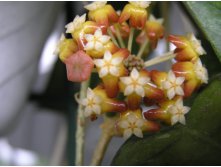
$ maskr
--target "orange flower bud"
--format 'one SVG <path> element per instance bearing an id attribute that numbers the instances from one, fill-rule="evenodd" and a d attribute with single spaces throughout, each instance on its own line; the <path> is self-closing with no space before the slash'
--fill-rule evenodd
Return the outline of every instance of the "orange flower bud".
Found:
<path id="1" fill-rule="evenodd" d="M 89 15 L 89 19 L 94 21 L 101 25 L 108 26 L 112 23 L 114 23 L 118 21 L 118 16 L 116 12 L 112 6 L 105 3 L 107 2 L 103 1 L 97 1 L 99 2 L 94 2 L 90 4 L 85 6 L 86 9 L 89 10 L 88 17 Z"/>
<path id="2" fill-rule="evenodd" d="M 129 18 L 130 25 L 135 28 L 140 29 L 144 28 L 146 20 L 147 20 L 148 14 L 146 10 L 146 9 L 149 5 L 149 2 L 131 2 L 125 6 L 121 14 L 119 19 L 119 23 L 122 23 L 128 20 Z"/>
<path id="3" fill-rule="evenodd" d="M 73 39 L 66 39 L 64 35 L 62 33 L 62 35 L 59 42 L 58 43 L 56 49 L 54 53 L 57 54 L 59 54 L 59 57 L 62 62 L 64 62 L 67 58 L 73 54 L 78 50 L 78 46 L 77 45 Z"/>
<path id="4" fill-rule="evenodd" d="M 152 70 L 150 73 L 151 79 L 154 83 L 155 84 L 159 87 L 161 87 L 162 80 L 163 81 L 165 81 L 167 76 L 167 74 L 168 73 L 155 70 Z"/>
<path id="5" fill-rule="evenodd" d="M 146 23 L 145 29 L 147 37 L 150 40 L 152 48 L 156 48 L 158 40 L 161 38 L 163 38 L 164 34 L 164 27 L 162 25 L 163 19 L 157 19 L 153 16 L 151 15 L 149 18 L 149 19 Z"/>
<path id="6" fill-rule="evenodd" d="M 195 61 L 200 55 L 207 54 L 201 45 L 200 41 L 196 39 L 194 35 L 193 34 L 189 34 L 187 37 L 183 36 L 179 36 L 171 35 L 168 37 L 168 40 L 176 46 L 178 48 L 175 49 L 176 57 L 175 59 L 178 61 Z"/>
<path id="7" fill-rule="evenodd" d="M 121 23 L 123 24 L 119 24 L 119 28 L 120 34 L 122 37 L 123 38 L 127 38 L 129 36 L 130 30 L 130 29 L 129 25 L 125 22 Z M 111 27 L 110 25 L 110 29 L 115 36 L 116 36 L 116 30 L 113 24 Z"/>

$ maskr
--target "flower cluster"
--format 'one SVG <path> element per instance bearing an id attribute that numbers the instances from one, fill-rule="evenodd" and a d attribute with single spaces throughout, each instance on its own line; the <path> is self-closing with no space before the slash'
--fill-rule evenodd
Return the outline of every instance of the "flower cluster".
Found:
<path id="1" fill-rule="evenodd" d="M 92 72 L 97 72 L 101 82 L 94 88 L 88 88 L 84 99 L 80 99 L 80 103 L 84 108 L 83 112 L 85 116 L 95 120 L 99 115 L 111 112 L 115 112 L 117 116 L 116 127 L 118 133 L 127 138 L 134 134 L 136 137 L 143 137 L 143 132 L 148 131 L 158 131 L 162 123 L 173 125 L 179 122 L 185 125 L 185 115 L 189 112 L 190 108 L 183 105 L 183 99 L 188 97 L 203 84 L 208 82 L 208 74 L 199 57 L 207 52 L 202 48 L 200 41 L 192 34 L 185 36 L 169 35 L 168 41 L 175 45 L 176 49 L 171 54 L 175 60 L 171 68 L 168 72 L 155 70 L 149 71 L 146 68 L 148 62 L 144 62 L 145 56 L 143 51 L 149 42 L 151 46 L 150 51 L 154 50 L 157 46 L 158 40 L 164 37 L 163 19 L 157 19 L 153 15 L 149 14 L 148 9 L 150 2 L 128 2 L 121 12 L 116 12 L 114 8 L 106 2 L 94 2 L 84 7 L 89 11 L 87 21 L 86 14 L 80 16 L 76 16 L 72 22 L 66 25 L 66 33 L 71 34 L 72 38 L 68 39 L 63 35 L 62 36 L 56 50 L 60 58 L 66 65 L 68 81 L 77 82 L 81 82 L 89 80 Z M 132 53 L 133 37 L 140 47 L 140 51 L 136 54 Z M 142 105 L 153 106 L 149 110 L 143 111 Z M 134 37 L 133 31 L 137 31 L 139 35 Z M 124 44 L 128 45 L 127 49 Z"/>

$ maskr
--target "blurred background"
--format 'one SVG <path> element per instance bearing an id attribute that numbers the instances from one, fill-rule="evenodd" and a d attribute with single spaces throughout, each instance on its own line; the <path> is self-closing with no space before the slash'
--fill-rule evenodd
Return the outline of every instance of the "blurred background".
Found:
<path id="1" fill-rule="evenodd" d="M 74 100 L 73 96 L 79 89 L 79 84 L 68 82 L 66 78 L 66 71 L 65 67 L 53 52 L 61 33 L 65 31 L 64 26 L 73 20 L 76 14 L 81 15 L 86 12 L 83 7 L 88 2 L 0 2 L 0 23 L 1 27 L 0 34 L 0 69 L 1 73 L 0 78 L 0 165 L 74 165 L 75 133 L 75 124 L 77 103 Z M 153 13 L 158 17 L 163 17 L 165 20 L 166 34 L 185 34 L 189 32 L 197 33 L 183 9 L 181 4 L 177 2 L 153 2 Z M 102 121 L 100 117 L 97 121 L 93 122 L 87 121 L 85 152 L 85 157 L 84 164 L 89 165 L 91 157 L 100 134 L 99 125 Z M 105 155 L 102 165 L 109 165 L 114 155 L 124 141 L 122 138 L 114 138 L 111 142 Z M 168 50 L 172 50 L 174 47 L 166 44 L 165 40 L 161 40 L 158 45 L 157 49 L 150 56 L 160 55 Z M 110 2 L 116 10 L 121 9 L 126 2 Z M 168 69 L 171 62 L 167 62 L 151 68 L 158 68 L 159 70 Z"/>

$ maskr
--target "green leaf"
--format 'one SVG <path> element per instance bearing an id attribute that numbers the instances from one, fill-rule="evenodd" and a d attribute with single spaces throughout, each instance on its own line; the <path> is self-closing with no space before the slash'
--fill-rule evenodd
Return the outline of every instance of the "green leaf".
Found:
<path id="1" fill-rule="evenodd" d="M 187 115 L 186 125 L 177 124 L 176 126 L 166 129 L 154 134 L 146 134 L 143 139 L 132 137 L 124 143 L 115 156 L 112 162 L 112 165 L 221 165 L 221 98 L 221 75 L 217 78 L 212 80 L 210 84 L 196 97 L 193 103 L 191 110 Z"/>
<path id="2" fill-rule="evenodd" d="M 221 44 L 220 39 L 221 41 L 221 35 L 220 31 L 221 27 L 221 2 L 199 2 L 189 1 L 184 3 L 188 10 L 199 27 L 205 35 L 210 42 L 216 54 L 220 61 L 221 63 Z"/>

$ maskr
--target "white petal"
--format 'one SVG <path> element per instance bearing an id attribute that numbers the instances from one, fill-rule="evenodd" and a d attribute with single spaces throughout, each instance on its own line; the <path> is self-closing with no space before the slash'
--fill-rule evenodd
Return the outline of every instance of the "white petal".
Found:
<path id="1" fill-rule="evenodd" d="M 179 115 L 179 122 L 184 125 L 186 124 L 185 118 L 184 115 Z"/>
<path id="2" fill-rule="evenodd" d="M 128 121 L 123 120 L 119 122 L 119 126 L 124 129 L 125 129 L 129 127 L 129 125 Z"/>
<path id="3" fill-rule="evenodd" d="M 110 51 L 105 51 L 104 56 L 104 58 L 106 61 L 110 61 L 112 58 L 112 53 L 111 55 Z"/>
<path id="4" fill-rule="evenodd" d="M 87 41 L 90 42 L 88 41 L 93 41 L 94 40 L 94 36 L 90 34 L 85 34 L 85 36 L 84 36 Z"/>
<path id="5" fill-rule="evenodd" d="M 175 96 L 175 92 L 174 88 L 169 88 L 171 89 L 167 90 L 167 95 L 170 100 Z"/>
<path id="6" fill-rule="evenodd" d="M 105 64 L 104 60 L 100 59 L 96 59 L 95 61 L 94 59 L 94 64 L 98 67 L 103 67 Z"/>
<path id="7" fill-rule="evenodd" d="M 95 114 L 99 115 L 101 113 L 101 109 L 99 105 L 93 105 L 93 107 L 92 107 Z"/>
<path id="8" fill-rule="evenodd" d="M 117 57 L 112 59 L 112 64 L 115 65 L 119 65 L 123 60 L 123 58 L 121 57 Z"/>
<path id="9" fill-rule="evenodd" d="M 103 44 L 97 41 L 95 43 L 95 50 L 100 51 L 102 51 L 104 48 Z"/>
<path id="10" fill-rule="evenodd" d="M 127 96 L 134 92 L 134 90 L 133 86 L 130 85 L 126 87 L 124 91 L 124 95 Z"/>
<path id="11" fill-rule="evenodd" d="M 172 86 L 172 85 L 169 81 L 165 81 L 163 82 L 162 83 L 162 88 L 167 90 L 168 88 L 169 90 Z"/>
<path id="12" fill-rule="evenodd" d="M 96 104 L 100 104 L 101 102 L 101 101 L 100 97 L 95 95 L 94 97 L 94 101 Z"/>
<path id="13" fill-rule="evenodd" d="M 134 79 L 138 79 L 139 75 L 139 74 L 136 68 L 133 68 L 132 72 L 131 73 L 131 77 Z"/>
<path id="14" fill-rule="evenodd" d="M 139 77 L 137 81 L 140 85 L 144 85 L 148 83 L 150 80 L 150 78 L 148 77 Z"/>
<path id="15" fill-rule="evenodd" d="M 99 72 L 99 77 L 101 77 L 101 78 L 107 75 L 108 73 L 108 68 L 106 67 L 102 67 Z"/>
<path id="16" fill-rule="evenodd" d="M 127 130 L 124 130 L 123 136 L 126 140 L 127 139 L 132 135 L 132 130 L 130 129 L 125 129 Z"/>
<path id="17" fill-rule="evenodd" d="M 92 113 L 91 109 L 88 107 L 86 107 L 84 112 L 84 116 L 87 117 L 91 115 Z"/>
<path id="18" fill-rule="evenodd" d="M 92 11 L 100 8 L 104 6 L 107 2 L 105 1 L 96 1 L 94 2 L 84 6 L 84 8 L 90 11 Z"/>
<path id="19" fill-rule="evenodd" d="M 81 104 L 84 106 L 88 105 L 88 100 L 86 98 L 81 100 Z"/>
<path id="20" fill-rule="evenodd" d="M 94 47 L 94 42 L 92 41 L 90 42 L 88 42 L 84 47 L 85 50 L 90 50 L 94 49 L 95 45 Z"/>
<path id="21" fill-rule="evenodd" d="M 96 30 L 94 35 L 96 39 L 97 37 L 98 39 L 102 36 L 102 32 L 100 28 Z"/>
<path id="22" fill-rule="evenodd" d="M 176 105 L 178 108 L 182 108 L 183 106 L 183 102 L 182 98 L 180 98 L 176 101 Z"/>
<path id="23" fill-rule="evenodd" d="M 102 35 L 99 39 L 100 42 L 104 44 L 106 44 L 110 39 L 110 37 L 106 35 Z"/>
<path id="24" fill-rule="evenodd" d="M 174 83 L 176 79 L 176 77 L 174 73 L 172 73 L 174 72 L 170 70 L 168 74 L 168 80 Z"/>
<path id="25" fill-rule="evenodd" d="M 171 124 L 173 125 L 179 121 L 179 116 L 177 115 L 175 115 L 171 117 Z"/>
<path id="26" fill-rule="evenodd" d="M 135 124 L 136 126 L 140 128 L 143 127 L 144 123 L 144 120 L 142 119 L 138 119 Z"/>
<path id="27" fill-rule="evenodd" d="M 185 114 L 189 112 L 190 111 L 190 107 L 184 106 L 183 109 L 183 114 Z"/>
<path id="28" fill-rule="evenodd" d="M 142 129 L 136 128 L 133 130 L 134 135 L 135 135 L 140 138 L 143 138 L 143 134 L 141 130 Z"/>
<path id="29" fill-rule="evenodd" d="M 117 68 L 118 67 L 111 66 L 109 70 L 110 70 L 110 73 L 114 76 L 119 76 L 119 72 Z"/>
<path id="30" fill-rule="evenodd" d="M 180 86 L 176 86 L 175 89 L 176 94 L 182 96 L 184 95 L 184 91 L 183 90 Z"/>
<path id="31" fill-rule="evenodd" d="M 132 83 L 132 81 L 130 77 L 121 77 L 120 79 L 122 83 L 125 83 L 123 84 L 128 85 Z"/>
<path id="32" fill-rule="evenodd" d="M 135 92 L 138 93 L 136 94 L 142 97 L 146 96 L 145 95 L 145 94 L 144 90 L 142 86 L 136 86 L 135 88 Z"/>
<path id="33" fill-rule="evenodd" d="M 177 77 L 176 80 L 176 84 L 179 85 L 180 85 L 184 82 L 185 78 L 183 77 Z"/>
<path id="34" fill-rule="evenodd" d="M 130 115 L 129 114 L 127 118 L 129 123 L 135 123 L 137 121 L 137 117 L 132 113 Z"/>
<path id="35" fill-rule="evenodd" d="M 88 99 L 92 99 L 94 97 L 94 93 L 92 89 L 88 87 L 87 92 L 87 97 Z"/>

